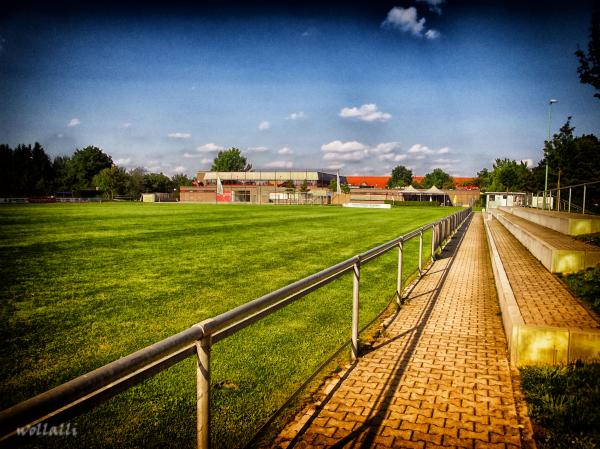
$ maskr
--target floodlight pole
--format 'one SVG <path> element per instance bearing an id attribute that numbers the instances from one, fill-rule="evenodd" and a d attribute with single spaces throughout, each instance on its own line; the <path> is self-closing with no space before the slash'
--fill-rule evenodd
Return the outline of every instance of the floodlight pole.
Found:
<path id="1" fill-rule="evenodd" d="M 551 135 L 551 129 L 552 107 L 553 104 L 559 101 L 555 99 L 550 99 L 548 104 L 549 104 L 548 127 L 548 136 L 547 145 L 550 145 Z M 544 192 L 544 196 L 543 209 L 547 208 L 546 202 L 546 198 L 548 185 L 548 169 L 549 171 L 548 162 L 548 154 L 546 154 L 545 182 Z"/>

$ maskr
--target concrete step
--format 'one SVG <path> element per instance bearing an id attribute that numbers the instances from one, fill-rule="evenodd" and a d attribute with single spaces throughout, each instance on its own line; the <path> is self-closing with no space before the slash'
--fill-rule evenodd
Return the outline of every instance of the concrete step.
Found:
<path id="1" fill-rule="evenodd" d="M 563 282 L 550 272 L 497 220 L 485 221 L 485 225 L 496 287 L 502 313 L 502 319 L 507 337 L 511 363 L 518 366 L 541 364 L 563 364 L 577 360 L 600 361 L 600 317 L 572 295 Z"/>
<path id="2" fill-rule="evenodd" d="M 505 226 L 507 230 L 541 262 L 547 270 L 553 273 L 570 273 L 580 271 L 590 267 L 594 267 L 600 263 L 600 248 L 589 244 L 584 243 L 562 233 L 499 209 L 490 209 L 491 214 L 501 223 Z"/>
<path id="3" fill-rule="evenodd" d="M 499 207 L 500 210 L 510 213 L 524 219 L 567 235 L 573 236 L 600 232 L 600 216 L 596 216 L 564 212 L 550 211 L 516 206 L 514 207 Z"/>

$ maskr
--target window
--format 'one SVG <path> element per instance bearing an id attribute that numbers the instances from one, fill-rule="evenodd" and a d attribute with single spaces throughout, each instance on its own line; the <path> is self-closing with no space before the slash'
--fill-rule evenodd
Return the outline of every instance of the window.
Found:
<path id="1" fill-rule="evenodd" d="M 250 190 L 243 190 L 241 191 L 235 191 L 235 201 L 238 202 L 250 202 L 251 200 Z"/>

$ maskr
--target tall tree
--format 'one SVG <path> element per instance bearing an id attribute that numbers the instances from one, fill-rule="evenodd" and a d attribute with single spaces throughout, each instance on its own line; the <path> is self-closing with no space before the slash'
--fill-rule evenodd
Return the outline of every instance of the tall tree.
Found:
<path id="1" fill-rule="evenodd" d="M 130 170 L 128 174 L 129 175 L 126 189 L 126 193 L 134 198 L 139 198 L 142 192 L 145 192 L 144 176 L 145 176 L 147 172 L 145 168 L 141 167 L 137 167 Z"/>
<path id="2" fill-rule="evenodd" d="M 533 176 L 531 171 L 525 162 L 513 160 L 506 158 L 504 159 L 496 159 L 493 165 L 492 171 L 488 172 L 485 168 L 478 173 L 478 179 L 481 190 L 486 191 L 492 191 L 499 192 L 510 191 L 515 192 L 533 189 Z"/>
<path id="3" fill-rule="evenodd" d="M 452 177 L 440 168 L 435 168 L 431 173 L 427 173 L 424 178 L 423 183 L 423 187 L 428 188 L 435 186 L 441 189 L 450 189 L 454 187 L 454 182 Z"/>
<path id="4" fill-rule="evenodd" d="M 93 188 L 93 177 L 105 168 L 110 168 L 113 164 L 112 158 L 100 149 L 94 146 L 89 146 L 82 149 L 77 149 L 69 161 L 68 170 L 69 175 L 73 183 L 73 190 L 88 190 Z"/>
<path id="5" fill-rule="evenodd" d="M 55 192 L 70 192 L 72 189 L 73 181 L 70 176 L 69 169 L 70 160 L 70 156 L 60 155 L 54 158 L 52 165 L 54 175 L 53 190 Z"/>
<path id="6" fill-rule="evenodd" d="M 144 188 L 145 192 L 156 192 L 171 193 L 173 188 L 170 178 L 162 173 L 148 173 L 144 175 Z"/>
<path id="7" fill-rule="evenodd" d="M 578 72 L 581 83 L 593 86 L 597 91 L 593 96 L 600 99 L 600 12 L 596 12 L 593 16 L 590 28 L 590 33 L 587 54 L 579 48 L 575 53 L 579 60 Z"/>
<path id="8" fill-rule="evenodd" d="M 104 192 L 108 198 L 112 200 L 115 195 L 124 194 L 127 188 L 128 175 L 125 170 L 126 169 L 116 166 L 112 166 L 112 167 L 101 170 L 98 174 L 94 176 L 93 181 L 94 185 Z"/>
<path id="9" fill-rule="evenodd" d="M 390 179 L 388 180 L 387 187 L 389 188 L 409 186 L 412 183 L 413 175 L 412 171 L 404 166 L 398 164 L 392 171 Z"/>
<path id="10" fill-rule="evenodd" d="M 252 165 L 247 163 L 246 157 L 242 155 L 239 149 L 234 147 L 227 150 L 219 151 L 212 164 L 211 171 L 224 172 L 234 172 L 249 171 L 252 169 Z"/>

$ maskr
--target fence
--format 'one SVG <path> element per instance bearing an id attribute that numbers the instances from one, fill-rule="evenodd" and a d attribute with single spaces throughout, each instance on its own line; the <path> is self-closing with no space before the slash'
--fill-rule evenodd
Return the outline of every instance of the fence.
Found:
<path id="1" fill-rule="evenodd" d="M 472 210 L 468 208 L 420 228 L 256 299 L 219 315 L 196 324 L 181 332 L 72 380 L 32 398 L 0 412 L 0 442 L 8 440 L 16 435 L 17 429 L 75 416 L 96 406 L 123 391 L 191 356 L 197 354 L 196 384 L 197 432 L 197 447 L 203 449 L 210 447 L 210 410 L 211 346 L 306 295 L 349 273 L 353 279 L 353 298 L 350 349 L 353 361 L 358 358 L 360 280 L 361 266 L 397 248 L 398 252 L 398 268 L 395 288 L 397 303 L 401 302 L 404 244 L 413 238 L 419 238 L 418 270 L 421 275 L 423 270 L 423 233 L 431 228 L 431 258 L 435 256 L 436 249 L 467 219 Z"/>
<path id="2" fill-rule="evenodd" d="M 547 210 L 564 211 L 584 214 L 589 213 L 600 213 L 600 181 L 591 182 L 541 191 L 527 195 L 525 202 L 526 206 Z"/>

